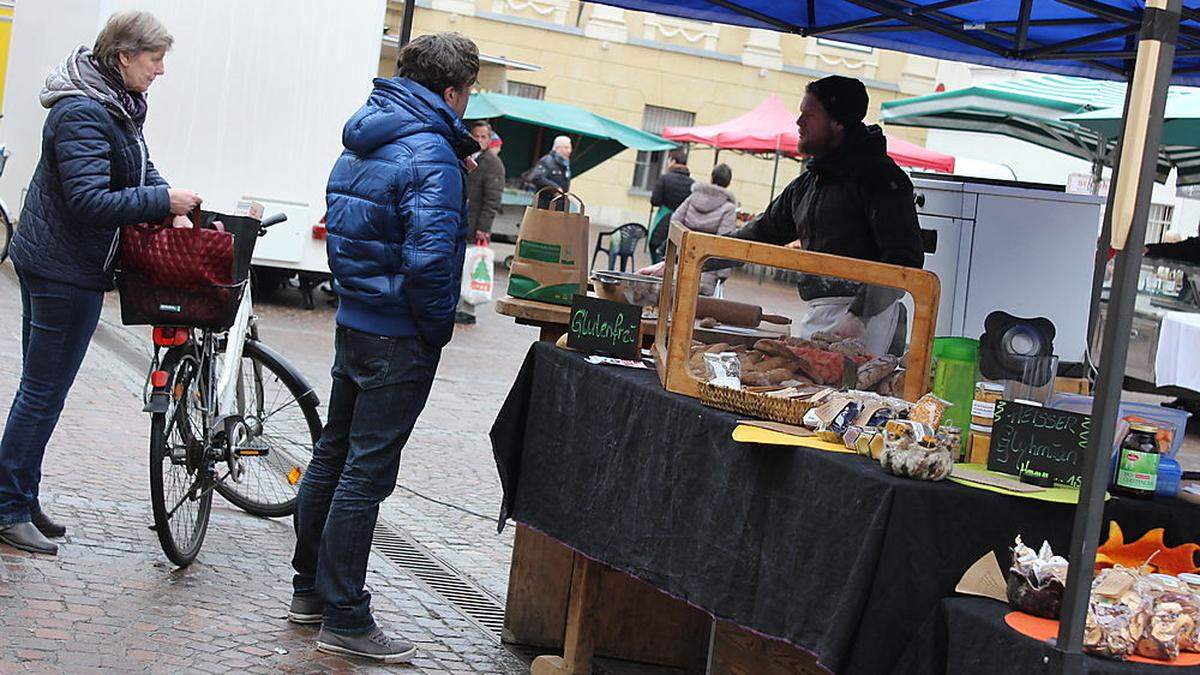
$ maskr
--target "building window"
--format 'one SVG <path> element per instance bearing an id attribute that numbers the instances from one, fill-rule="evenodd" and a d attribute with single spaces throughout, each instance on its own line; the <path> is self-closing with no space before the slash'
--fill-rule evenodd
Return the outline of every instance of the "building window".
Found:
<path id="1" fill-rule="evenodd" d="M 632 187 L 638 190 L 651 191 L 666 166 L 666 151 L 653 152 L 639 151 L 635 163 Z M 695 114 L 687 111 L 647 105 L 644 111 L 642 129 L 659 135 L 666 126 L 692 126 L 695 122 Z"/>
<path id="2" fill-rule="evenodd" d="M 873 52 L 873 48 L 869 46 L 844 42 L 818 37 L 816 40 L 818 45 L 852 51 L 856 51 L 865 53 L 869 53 Z"/>
<path id="3" fill-rule="evenodd" d="M 1151 204 L 1149 212 L 1146 233 L 1146 243 L 1161 243 L 1163 236 L 1171 227 L 1173 216 L 1173 206 L 1160 204 Z"/>
<path id="4" fill-rule="evenodd" d="M 539 100 L 544 100 L 545 91 L 545 87 L 537 85 L 511 81 L 506 82 L 505 94 L 513 96 Z"/>

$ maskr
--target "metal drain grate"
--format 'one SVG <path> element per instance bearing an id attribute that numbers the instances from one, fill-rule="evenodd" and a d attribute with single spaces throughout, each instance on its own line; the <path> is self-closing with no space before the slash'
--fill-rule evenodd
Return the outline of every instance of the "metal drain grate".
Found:
<path id="1" fill-rule="evenodd" d="M 387 559 L 416 578 L 432 592 L 459 610 L 465 618 L 496 640 L 500 640 L 504 618 L 504 608 L 501 602 L 432 554 L 406 534 L 378 520 L 374 532 L 373 547 Z"/>

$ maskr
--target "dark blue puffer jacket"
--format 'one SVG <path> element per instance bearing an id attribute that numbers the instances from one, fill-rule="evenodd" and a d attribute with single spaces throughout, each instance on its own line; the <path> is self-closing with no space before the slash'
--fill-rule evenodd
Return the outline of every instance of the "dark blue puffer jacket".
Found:
<path id="1" fill-rule="evenodd" d="M 139 129 L 127 118 L 119 118 L 100 102 L 86 96 L 68 96 L 54 103 L 43 126 L 42 153 L 29 188 L 10 251 L 15 266 L 22 271 L 88 289 L 109 290 L 113 287 L 111 272 L 119 226 L 147 222 L 161 222 L 170 214 L 167 185 L 149 161 Z"/>
<path id="2" fill-rule="evenodd" d="M 378 79 L 366 104 L 346 124 L 342 135 L 345 149 L 332 170 L 327 189 L 327 254 L 339 298 L 338 325 L 386 336 L 417 336 L 439 349 L 451 339 L 465 249 L 466 213 L 466 175 L 459 160 L 479 150 L 465 126 L 443 99 L 421 85 L 403 78 Z"/>

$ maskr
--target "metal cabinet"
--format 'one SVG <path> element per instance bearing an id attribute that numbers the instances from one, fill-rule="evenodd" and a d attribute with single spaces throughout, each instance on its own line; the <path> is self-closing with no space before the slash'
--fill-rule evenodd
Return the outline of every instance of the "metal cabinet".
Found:
<path id="1" fill-rule="evenodd" d="M 922 176 L 914 179 L 921 228 L 937 232 L 937 250 L 926 253 L 925 268 L 937 273 L 943 287 L 937 325 L 937 335 L 980 337 L 986 317 L 997 309 L 1022 317 L 1046 317 L 1056 325 L 1055 351 L 1062 362 L 1083 362 L 1086 349 L 1086 331 L 1094 254 L 1100 223 L 1102 200 L 1093 196 L 1066 194 L 1060 188 L 1007 182 L 971 182 Z"/>

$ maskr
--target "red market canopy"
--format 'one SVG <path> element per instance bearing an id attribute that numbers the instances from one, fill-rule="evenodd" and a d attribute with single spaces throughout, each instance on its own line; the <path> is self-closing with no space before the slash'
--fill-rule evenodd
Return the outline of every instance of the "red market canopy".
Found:
<path id="1" fill-rule="evenodd" d="M 780 153 L 795 158 L 798 139 L 795 115 L 777 95 L 772 94 L 751 111 L 729 120 L 711 125 L 687 127 L 666 127 L 662 133 L 663 138 L 679 142 L 699 143 L 721 149 L 727 149 L 753 153 Z M 955 164 L 954 156 L 931 151 L 909 142 L 887 137 L 888 155 L 901 166 L 953 173 Z"/>

